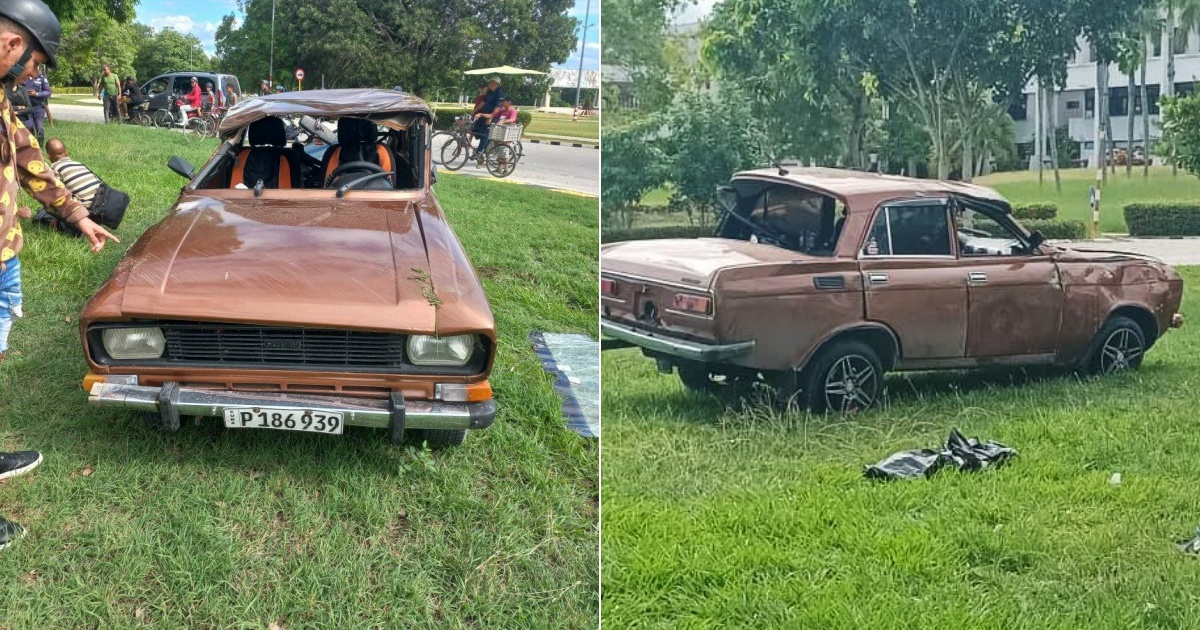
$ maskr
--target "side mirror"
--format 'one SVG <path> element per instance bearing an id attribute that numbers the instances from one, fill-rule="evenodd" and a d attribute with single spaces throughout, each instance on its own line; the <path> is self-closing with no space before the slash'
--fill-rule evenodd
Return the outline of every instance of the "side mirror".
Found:
<path id="1" fill-rule="evenodd" d="M 168 167 L 174 172 L 189 180 L 193 178 L 195 174 L 195 169 L 189 162 L 178 156 L 173 156 L 168 163 Z"/>

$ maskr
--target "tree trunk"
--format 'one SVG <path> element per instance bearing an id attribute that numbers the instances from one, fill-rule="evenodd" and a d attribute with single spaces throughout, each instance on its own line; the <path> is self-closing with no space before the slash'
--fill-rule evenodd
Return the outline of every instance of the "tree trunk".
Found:
<path id="1" fill-rule="evenodd" d="M 1147 81 L 1147 71 L 1149 51 L 1148 46 L 1144 51 L 1140 72 L 1140 87 L 1142 106 L 1142 131 L 1144 151 L 1143 178 L 1147 178 L 1151 155 L 1150 145 L 1149 124 L 1150 109 L 1148 100 Z"/>
<path id="2" fill-rule="evenodd" d="M 865 129 L 866 119 L 866 95 L 861 92 L 854 97 L 851 126 L 847 149 L 850 166 L 855 169 L 863 168 L 862 151 L 862 141 Z"/>
<path id="3" fill-rule="evenodd" d="M 1164 89 L 1160 89 L 1160 95 L 1174 96 L 1175 70 L 1174 49 L 1175 21 L 1175 7 L 1173 1 L 1167 1 L 1167 8 L 1166 31 L 1166 62 L 1167 74 Z M 1172 175 L 1177 175 L 1177 167 L 1172 162 Z"/>
<path id="4" fill-rule="evenodd" d="M 964 137 L 962 148 L 960 181 L 971 182 L 973 175 L 974 160 L 973 149 L 973 141 L 968 137 Z"/>
<path id="5" fill-rule="evenodd" d="M 1061 193 L 1061 183 L 1057 142 L 1057 94 L 1052 87 L 1046 90 L 1046 98 L 1048 111 L 1047 119 L 1049 123 L 1049 142 L 1050 154 L 1055 181 L 1056 188 L 1056 192 Z"/>
<path id="6" fill-rule="evenodd" d="M 1134 134 L 1135 115 L 1133 106 L 1135 102 L 1134 95 L 1136 88 L 1133 69 L 1130 68 L 1127 79 L 1127 131 L 1126 154 L 1126 172 L 1127 178 L 1131 177 L 1132 169 L 1133 140 Z M 1144 102 L 1140 104 L 1144 109 L 1146 105 Z"/>
<path id="7" fill-rule="evenodd" d="M 1034 99 L 1035 110 L 1034 114 L 1035 134 L 1035 149 L 1034 154 L 1036 171 L 1037 171 L 1039 187 L 1043 184 L 1044 141 L 1043 106 L 1043 89 L 1040 77 L 1039 76 L 1035 90 Z"/>

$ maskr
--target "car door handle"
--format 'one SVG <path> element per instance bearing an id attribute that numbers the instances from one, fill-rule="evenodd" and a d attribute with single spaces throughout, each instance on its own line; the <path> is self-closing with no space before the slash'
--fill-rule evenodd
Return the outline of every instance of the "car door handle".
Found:
<path id="1" fill-rule="evenodd" d="M 986 284 L 988 280 L 987 274 L 982 272 L 969 272 L 968 277 L 968 282 L 971 284 Z"/>
<path id="2" fill-rule="evenodd" d="M 888 280 L 888 275 L 881 273 L 868 273 L 868 281 L 870 285 L 881 285 L 886 284 Z"/>

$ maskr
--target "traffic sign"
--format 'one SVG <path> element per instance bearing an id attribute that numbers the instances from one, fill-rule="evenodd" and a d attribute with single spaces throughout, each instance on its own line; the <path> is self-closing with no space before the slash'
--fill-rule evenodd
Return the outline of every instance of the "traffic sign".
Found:
<path id="1" fill-rule="evenodd" d="M 301 68 L 297 68 L 295 72 L 295 78 L 299 81 L 303 80 L 305 76 L 305 71 Z"/>

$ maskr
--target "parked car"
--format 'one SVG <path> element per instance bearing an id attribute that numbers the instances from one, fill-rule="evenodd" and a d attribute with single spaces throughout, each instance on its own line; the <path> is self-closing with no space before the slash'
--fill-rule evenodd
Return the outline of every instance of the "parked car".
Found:
<path id="1" fill-rule="evenodd" d="M 143 84 L 141 89 L 147 100 L 148 111 L 152 114 L 156 111 L 170 109 L 172 95 L 185 95 L 191 90 L 190 79 L 196 76 L 203 90 L 206 83 L 212 83 L 216 91 L 224 95 L 227 86 L 233 86 L 235 93 L 241 96 L 242 92 L 237 77 L 227 74 L 207 72 L 172 72 L 157 76 Z"/>
<path id="2" fill-rule="evenodd" d="M 345 425 L 387 428 L 394 443 L 408 438 L 435 446 L 461 444 L 469 430 L 490 426 L 496 409 L 488 379 L 496 351 L 495 323 L 484 290 L 434 195 L 429 145 L 433 113 L 423 100 L 394 91 L 356 89 L 291 92 L 246 100 L 230 110 L 219 129 L 224 142 L 198 171 L 178 157 L 169 166 L 189 179 L 168 215 L 139 238 L 83 310 L 79 326 L 89 370 L 84 382 L 91 404 L 138 410 L 150 426 L 177 431 L 183 416 L 216 416 L 229 428 L 265 428 L 342 434 Z M 287 146 L 283 118 L 307 115 L 335 123 L 335 143 L 316 160 L 297 143 Z"/>
<path id="3" fill-rule="evenodd" d="M 922 180 L 833 169 L 783 167 L 737 173 L 720 194 L 727 208 L 713 238 L 652 240 L 606 244 L 601 251 L 603 347 L 637 346 L 664 371 L 675 371 L 692 390 L 741 394 L 758 383 L 769 384 L 783 398 L 819 410 L 853 411 L 869 407 L 880 398 L 886 371 L 1039 364 L 1081 367 L 1096 374 L 1138 368 L 1145 354 L 1168 329 L 1181 325 L 1182 278 L 1169 266 L 1143 255 L 1079 250 L 1049 243 L 1014 220 L 1009 203 L 992 189 L 965 183 Z"/>

